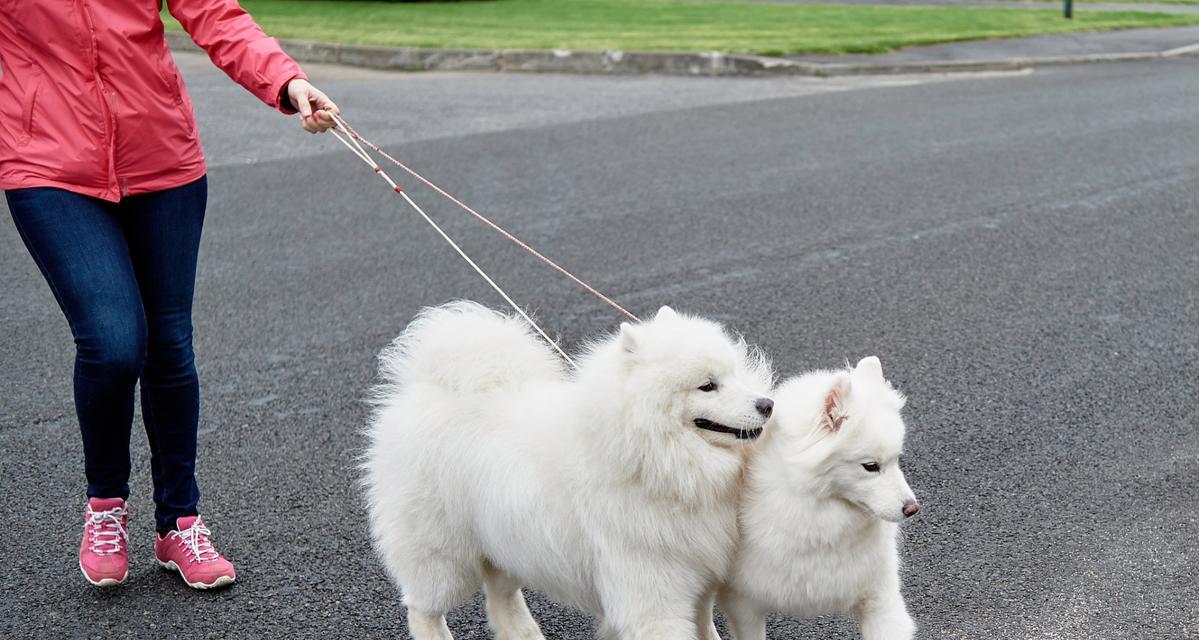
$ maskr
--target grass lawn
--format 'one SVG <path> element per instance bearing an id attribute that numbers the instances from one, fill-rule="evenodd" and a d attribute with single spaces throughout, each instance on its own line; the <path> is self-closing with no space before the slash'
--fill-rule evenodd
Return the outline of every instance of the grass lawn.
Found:
<path id="1" fill-rule="evenodd" d="M 353 0 L 241 0 L 264 29 L 275 37 L 358 44 L 429 47 L 607 50 L 672 50 L 746 52 L 773 55 L 799 52 L 822 53 L 882 52 L 904 46 L 1058 32 L 1199 24 L 1199 15 L 1173 15 L 1133 12 L 1079 11 L 1073 21 L 1061 19 L 1060 10 L 985 8 L 691 2 L 676 0 L 488 0 L 400 3 Z M 172 19 L 167 26 L 178 28 Z"/>

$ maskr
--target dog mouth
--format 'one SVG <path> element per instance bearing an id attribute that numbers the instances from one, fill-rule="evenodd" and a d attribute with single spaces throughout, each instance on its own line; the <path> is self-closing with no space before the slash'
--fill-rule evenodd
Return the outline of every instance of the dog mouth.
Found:
<path id="1" fill-rule="evenodd" d="M 753 440 L 760 436 L 764 427 L 759 427 L 750 429 L 734 428 L 706 419 L 700 418 L 693 421 L 694 425 L 698 428 L 719 433 L 724 433 L 733 435 L 736 439 L 743 440 Z"/>

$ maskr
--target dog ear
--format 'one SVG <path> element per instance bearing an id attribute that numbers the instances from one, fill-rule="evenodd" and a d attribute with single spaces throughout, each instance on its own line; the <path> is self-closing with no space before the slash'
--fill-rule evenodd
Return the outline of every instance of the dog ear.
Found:
<path id="1" fill-rule="evenodd" d="M 838 432 L 847 416 L 845 410 L 845 404 L 851 388 L 848 376 L 839 373 L 825 397 L 821 421 L 822 428 L 833 433 Z"/>
<path id="2" fill-rule="evenodd" d="M 877 356 L 870 356 L 862 359 L 858 362 L 855 368 L 855 373 L 857 373 L 881 380 L 885 379 L 882 372 L 881 363 Z"/>
<path id="3" fill-rule="evenodd" d="M 620 326 L 620 339 L 623 350 L 627 353 L 635 353 L 637 349 L 637 338 L 636 334 L 637 330 L 632 324 L 623 321 Z"/>
<path id="4" fill-rule="evenodd" d="M 671 319 L 676 318 L 678 314 L 672 309 L 668 306 L 665 305 L 660 308 L 655 316 L 655 320 L 662 319 Z"/>

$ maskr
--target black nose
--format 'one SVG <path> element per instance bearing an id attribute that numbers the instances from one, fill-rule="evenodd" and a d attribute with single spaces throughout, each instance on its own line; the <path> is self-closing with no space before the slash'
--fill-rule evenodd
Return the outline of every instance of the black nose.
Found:
<path id="1" fill-rule="evenodd" d="M 755 403 L 755 408 L 763 417 L 768 418 L 771 416 L 774 404 L 772 400 L 768 398 L 760 398 Z"/>
<path id="2" fill-rule="evenodd" d="M 914 500 L 905 501 L 902 511 L 905 518 L 913 516 L 919 512 L 920 508 L 919 504 Z"/>

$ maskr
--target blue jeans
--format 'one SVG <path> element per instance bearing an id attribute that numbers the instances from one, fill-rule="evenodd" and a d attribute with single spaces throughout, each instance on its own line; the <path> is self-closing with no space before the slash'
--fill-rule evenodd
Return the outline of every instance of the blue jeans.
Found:
<path id="1" fill-rule="evenodd" d="M 143 419 L 150 446 L 157 530 L 174 529 L 176 518 L 197 514 L 199 491 L 194 477 L 199 407 L 199 385 L 192 348 L 192 303 L 199 245 L 207 198 L 206 177 L 181 187 L 128 197 L 115 204 L 54 188 L 30 188 L 5 192 L 18 232 L 49 285 L 70 326 L 75 341 L 74 400 L 83 440 L 88 497 L 127 497 L 129 493 L 130 445 L 135 387 L 140 378 Z"/>

